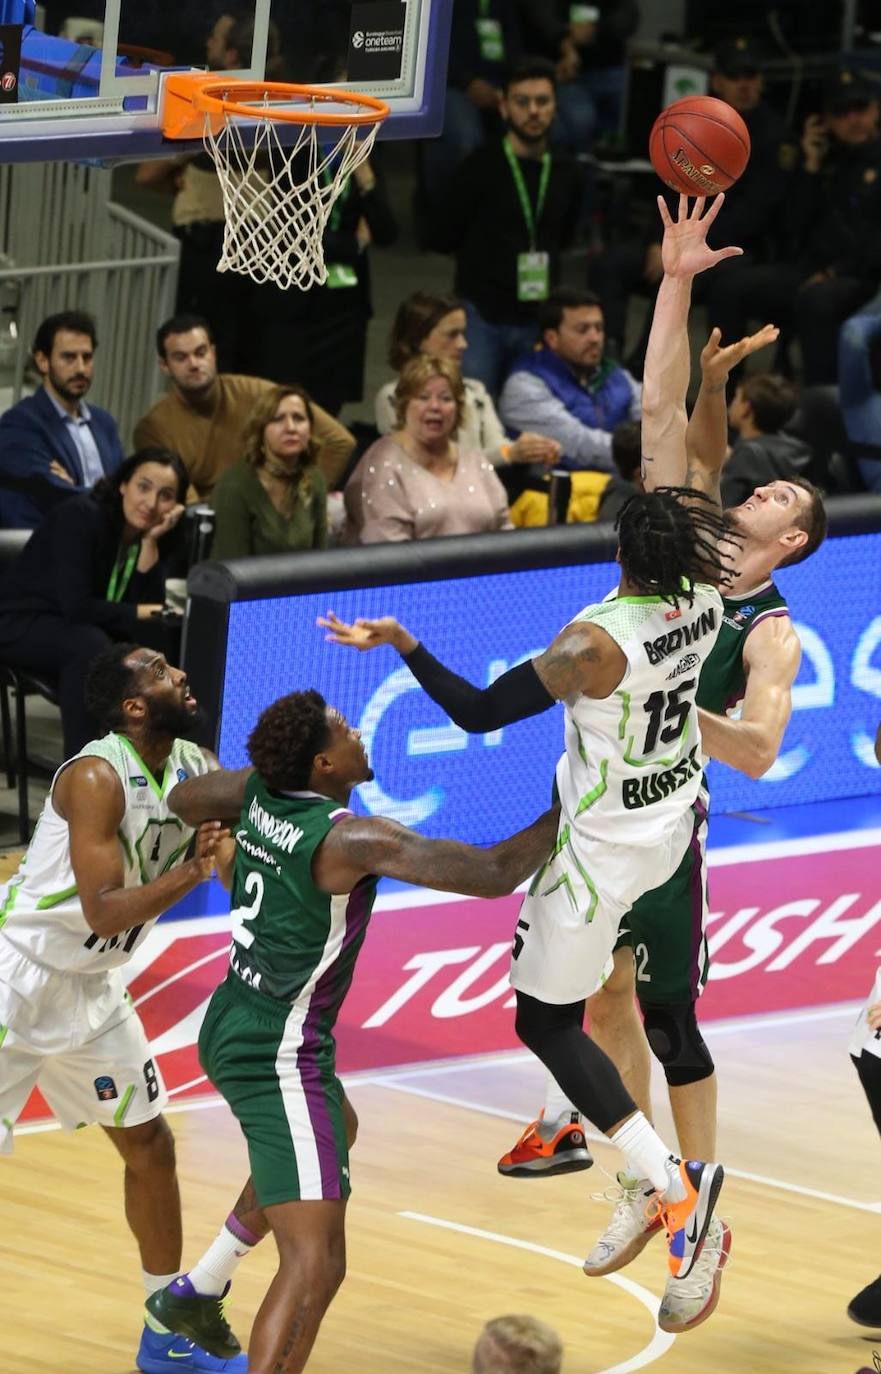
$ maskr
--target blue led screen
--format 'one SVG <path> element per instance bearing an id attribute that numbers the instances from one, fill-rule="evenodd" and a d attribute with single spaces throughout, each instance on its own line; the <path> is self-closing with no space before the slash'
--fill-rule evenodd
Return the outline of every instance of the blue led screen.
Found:
<path id="1" fill-rule="evenodd" d="M 601 599 L 617 582 L 615 563 L 602 563 L 242 602 L 231 604 L 220 748 L 223 763 L 235 767 L 246 763 L 245 740 L 260 710 L 276 697 L 296 688 L 315 687 L 363 730 L 376 777 L 357 791 L 355 805 L 366 811 L 388 815 L 428 833 L 487 843 L 527 823 L 546 805 L 562 740 L 562 707 L 486 736 L 466 736 L 423 694 L 393 649 L 385 647 L 363 654 L 326 643 L 314 621 L 330 607 L 344 619 L 392 614 L 413 631 L 442 662 L 482 686 L 515 663 L 536 654 L 583 605 Z M 742 811 L 881 791 L 881 773 L 874 761 L 873 743 L 881 712 L 881 533 L 831 539 L 805 564 L 781 571 L 777 582 L 788 598 L 803 647 L 802 663 L 793 693 L 793 714 L 780 756 L 769 774 L 757 782 L 716 764 L 710 769 L 714 811 Z"/>

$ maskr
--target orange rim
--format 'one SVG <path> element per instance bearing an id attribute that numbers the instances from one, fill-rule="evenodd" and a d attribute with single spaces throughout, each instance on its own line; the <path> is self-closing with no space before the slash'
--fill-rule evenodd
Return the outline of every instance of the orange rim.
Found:
<path id="1" fill-rule="evenodd" d="M 365 94 L 308 85 L 278 82 L 224 81 L 203 73 L 171 73 L 166 80 L 163 132 L 168 138 L 190 138 L 200 135 L 205 120 L 198 121 L 198 133 L 194 119 L 195 114 L 213 116 L 219 125 L 221 117 L 234 116 L 249 119 L 266 119 L 289 124 L 331 126 L 366 126 L 382 122 L 390 113 L 390 107 L 383 101 Z M 350 112 L 333 112 L 321 109 L 283 110 L 252 103 L 261 101 L 268 96 L 352 107 Z"/>

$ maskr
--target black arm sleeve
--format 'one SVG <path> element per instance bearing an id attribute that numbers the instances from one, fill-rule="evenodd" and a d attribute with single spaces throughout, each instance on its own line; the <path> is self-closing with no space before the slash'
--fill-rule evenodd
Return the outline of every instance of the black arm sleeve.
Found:
<path id="1" fill-rule="evenodd" d="M 409 654 L 403 656 L 405 663 L 425 691 L 449 716 L 453 722 L 470 733 L 485 733 L 544 712 L 556 703 L 540 681 L 531 660 L 512 668 L 485 689 L 478 688 L 444 666 L 420 644 Z"/>

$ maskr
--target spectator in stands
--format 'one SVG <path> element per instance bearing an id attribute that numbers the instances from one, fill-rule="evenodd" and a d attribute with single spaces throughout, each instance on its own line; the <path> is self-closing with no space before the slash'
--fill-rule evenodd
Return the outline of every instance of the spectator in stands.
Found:
<path id="1" fill-rule="evenodd" d="M 312 405 L 307 394 L 300 386 L 280 386 L 267 393 L 255 407 L 244 434 L 243 457 L 223 474 L 214 488 L 212 500 L 217 519 L 210 557 L 220 559 L 320 548 L 327 546 L 327 488 L 317 465 L 312 437 Z"/>
<path id="2" fill-rule="evenodd" d="M 514 356 L 535 342 L 537 309 L 559 276 L 560 254 L 570 241 L 579 214 L 583 181 L 575 162 L 548 146 L 548 134 L 556 113 L 556 81 L 553 65 L 542 59 L 523 59 L 509 73 L 500 107 L 508 132 L 475 152 L 461 164 L 444 207 L 435 221 L 436 248 L 456 254 L 455 292 L 465 302 L 468 340 L 467 373 L 481 381 L 495 397 Z"/>
<path id="3" fill-rule="evenodd" d="M 156 618 L 164 606 L 165 572 L 162 555 L 163 539 L 175 529 L 184 509 L 187 475 L 178 455 L 158 448 L 137 453 L 87 493 L 75 495 L 49 512 L 0 583 L 0 662 L 57 681 L 64 739 L 64 758 L 72 757 L 97 731 L 84 705 L 83 686 L 88 663 L 113 640 L 136 642 L 164 649 L 170 647 L 169 628 Z"/>
<path id="4" fill-rule="evenodd" d="M 35 528 L 50 509 L 60 501 L 91 488 L 102 477 L 118 468 L 125 457 L 115 420 L 108 412 L 84 402 L 92 382 L 97 336 L 94 319 L 81 311 L 66 311 L 47 317 L 37 329 L 32 350 L 34 363 L 42 378 L 42 387 L 10 408 L 0 419 L 0 525 L 6 528 Z"/>
<path id="5" fill-rule="evenodd" d="M 617 474 L 612 476 L 600 499 L 597 521 L 614 521 L 628 500 L 643 489 L 641 473 L 641 424 L 631 421 L 623 421 L 613 430 L 611 448 L 612 458 Z"/>
<path id="6" fill-rule="evenodd" d="M 526 48 L 551 60 L 555 65 L 558 84 L 558 111 L 561 136 L 572 150 L 582 154 L 590 149 L 598 132 L 607 137 L 619 132 L 626 79 L 626 44 L 639 25 L 640 11 L 636 0 L 603 0 L 603 4 L 571 4 L 569 0 L 518 0 Z"/>
<path id="7" fill-rule="evenodd" d="M 183 315 L 167 320 L 157 331 L 159 366 L 171 382 L 170 391 L 139 420 L 134 430 L 135 447 L 164 447 L 180 454 L 190 476 L 189 501 L 208 499 L 221 473 L 242 456 L 244 430 L 256 405 L 275 387 L 272 382 L 259 378 L 218 372 L 213 333 L 205 318 Z M 321 408 L 313 405 L 313 432 L 317 461 L 329 489 L 333 487 L 342 475 L 355 444 L 353 436 Z"/>
<path id="8" fill-rule="evenodd" d="M 785 377 L 775 374 L 765 373 L 750 376 L 738 384 L 728 410 L 729 423 L 738 436 L 722 470 L 721 491 L 723 508 L 734 507 L 747 500 L 754 490 L 773 481 L 805 474 L 812 460 L 811 448 L 801 439 L 781 431 L 794 414 L 797 406 L 797 390 Z"/>
<path id="9" fill-rule="evenodd" d="M 505 491 L 484 454 L 457 443 L 455 438 L 462 416 L 465 394 L 458 366 L 444 358 L 418 356 L 404 366 L 397 386 L 396 399 L 397 426 L 389 436 L 381 438 L 364 453 L 345 488 L 345 503 L 353 542 L 368 543 L 407 540 L 481 532 L 511 527 Z"/>
<path id="10" fill-rule="evenodd" d="M 205 152 L 192 157 L 148 160 L 137 167 L 137 183 L 173 197 L 171 216 L 173 231 L 181 243 L 176 312 L 201 315 L 210 321 L 217 348 L 219 363 L 222 370 L 251 372 L 256 371 L 250 313 L 251 301 L 256 289 L 250 280 L 235 272 L 217 273 L 217 266 L 222 250 L 225 220 L 222 192 L 213 161 Z M 255 17 L 231 13 L 218 14 L 205 44 L 205 61 L 212 72 L 246 69 L 250 64 Z M 272 80 L 279 59 L 280 43 L 277 26 L 270 21 L 268 32 L 266 78 Z"/>
<path id="11" fill-rule="evenodd" d="M 425 207 L 429 214 L 444 206 L 454 172 L 464 158 L 480 147 L 487 138 L 496 139 L 501 134 L 499 106 L 506 70 L 520 59 L 523 48 L 516 0 L 456 0 L 453 10 L 443 128 L 439 137 L 420 142 L 421 178 Z"/>
<path id="12" fill-rule="evenodd" d="M 473 1353 L 472 1374 L 560 1374 L 563 1356 L 563 1345 L 557 1333 L 545 1323 L 529 1315 L 511 1315 L 494 1319 L 486 1323 L 480 1334 Z"/>
<path id="13" fill-rule="evenodd" d="M 800 342 L 804 384 L 810 386 L 836 382 L 838 333 L 841 324 L 875 293 L 881 280 L 881 138 L 879 134 L 879 103 L 877 91 L 843 70 L 826 92 L 824 113 L 807 116 L 802 139 L 802 162 L 790 185 L 783 211 L 789 248 L 787 259 L 771 265 L 724 266 L 713 294 L 713 324 L 720 326 L 724 339 L 746 335 L 751 318 L 770 318 L 784 330 L 794 332 Z M 720 233 L 729 236 L 724 214 L 720 216 Z"/>
<path id="14" fill-rule="evenodd" d="M 845 322 L 839 338 L 839 393 L 844 425 L 865 486 L 872 492 L 881 493 L 881 300 L 871 303 L 879 308 L 874 312 L 855 315 Z"/>
<path id="15" fill-rule="evenodd" d="M 260 374 L 281 383 L 294 376 L 326 411 L 335 416 L 344 404 L 362 400 L 368 322 L 372 315 L 369 248 L 390 246 L 397 238 L 397 223 L 373 161 L 364 161 L 351 173 L 332 209 L 322 243 L 327 272 L 327 283 L 304 290 L 265 286 L 254 295 L 254 308 L 259 324 L 255 339 Z"/>
<path id="16" fill-rule="evenodd" d="M 707 238 L 712 248 L 733 244 L 745 250 L 743 258 L 714 267 L 694 280 L 693 303 L 706 305 L 710 323 L 723 325 L 723 338 L 739 337 L 728 332 L 734 326 L 719 318 L 729 308 L 725 288 L 731 288 L 732 274 L 747 267 L 769 263 L 775 257 L 781 214 L 798 155 L 779 112 L 764 99 L 763 56 L 741 36 L 725 44 L 715 55 L 710 92 L 735 108 L 746 123 L 751 143 L 750 160 Z M 589 278 L 601 295 L 610 343 L 623 350 L 628 304 L 633 292 L 652 296 L 662 276 L 661 243 L 654 207 L 655 186 L 645 189 L 642 197 L 650 228 L 647 236 L 612 243 L 607 252 L 592 261 Z M 641 377 L 652 312 L 648 313 L 641 338 L 627 361 L 634 374 Z M 716 293 L 721 289 L 724 295 L 717 304 Z M 673 209 L 672 192 L 667 199 Z"/>
<path id="17" fill-rule="evenodd" d="M 467 348 L 466 315 L 462 303 L 452 296 L 416 291 L 399 305 L 392 328 L 388 360 L 397 373 L 413 358 L 422 355 L 446 358 L 460 366 Z M 464 376 L 464 407 L 457 438 L 463 446 L 480 451 L 496 468 L 508 464 L 541 463 L 552 466 L 559 456 L 561 446 L 554 440 L 527 431 L 512 443 L 507 439 L 491 397 L 481 381 Z M 376 424 L 382 436 L 396 428 L 395 390 L 397 382 L 393 380 L 383 385 L 377 393 L 375 401 Z"/>
<path id="18" fill-rule="evenodd" d="M 598 297 L 589 292 L 572 288 L 559 288 L 540 307 L 541 346 L 518 360 L 504 386 L 499 407 L 505 426 L 514 433 L 527 423 L 560 443 L 563 455 L 557 465 L 570 469 L 612 470 L 612 432 L 623 420 L 640 418 L 640 388 L 631 375 L 604 355 L 604 319 Z"/>

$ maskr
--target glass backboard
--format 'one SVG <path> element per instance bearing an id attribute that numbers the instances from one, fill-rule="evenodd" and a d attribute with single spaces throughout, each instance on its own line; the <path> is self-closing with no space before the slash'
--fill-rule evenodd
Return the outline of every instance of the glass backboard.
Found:
<path id="1" fill-rule="evenodd" d="M 0 0 L 0 162 L 73 159 L 111 161 L 183 153 L 200 145 L 165 141 L 160 130 L 165 73 L 206 67 L 231 77 L 315 84 L 361 91 L 385 100 L 392 110 L 381 131 L 381 137 L 413 138 L 439 133 L 442 122 L 452 0 L 246 0 L 245 5 L 201 0 L 59 0 Z"/>

